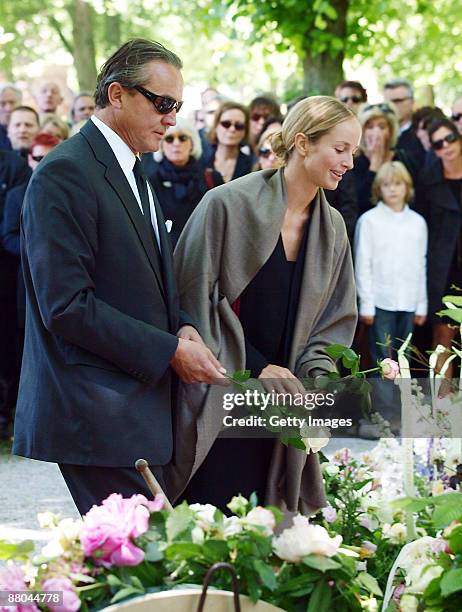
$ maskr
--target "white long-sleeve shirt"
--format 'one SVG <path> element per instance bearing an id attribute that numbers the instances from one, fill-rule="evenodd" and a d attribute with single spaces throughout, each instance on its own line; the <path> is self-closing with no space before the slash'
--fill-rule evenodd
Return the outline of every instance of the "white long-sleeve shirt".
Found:
<path id="1" fill-rule="evenodd" d="M 359 299 L 359 314 L 367 316 L 374 316 L 376 307 L 385 310 L 414 312 L 418 315 L 426 315 L 428 306 L 426 283 L 426 259 L 428 232 L 426 223 L 422 216 L 406 207 L 398 213 L 380 201 L 376 207 L 361 215 L 356 228 L 354 245 L 356 282 Z"/>

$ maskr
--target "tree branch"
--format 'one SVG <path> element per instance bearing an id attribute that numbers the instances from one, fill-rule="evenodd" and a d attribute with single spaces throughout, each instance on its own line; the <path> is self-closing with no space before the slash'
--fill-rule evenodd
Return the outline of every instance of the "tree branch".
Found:
<path id="1" fill-rule="evenodd" d="M 58 35 L 66 50 L 72 55 L 74 54 L 74 50 L 73 46 L 65 36 L 61 28 L 59 23 L 54 16 L 47 16 L 51 27 L 55 29 Z"/>

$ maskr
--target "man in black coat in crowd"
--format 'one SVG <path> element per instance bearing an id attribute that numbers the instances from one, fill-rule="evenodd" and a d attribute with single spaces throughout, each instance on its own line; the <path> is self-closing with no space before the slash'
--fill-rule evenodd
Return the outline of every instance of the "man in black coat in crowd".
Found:
<path id="1" fill-rule="evenodd" d="M 133 465 L 137 458 L 144 457 L 162 483 L 162 468 L 172 457 L 172 385 L 177 374 L 184 382 L 211 382 L 223 377 L 223 368 L 205 345 L 185 313 L 180 312 L 168 237 L 158 200 L 142 174 L 139 153 L 156 151 L 168 126 L 174 125 L 183 90 L 180 58 L 158 43 L 137 39 L 124 44 L 103 66 L 97 82 L 95 114 L 76 136 L 56 147 L 34 172 L 25 197 L 22 222 L 21 251 L 26 291 L 26 319 L 25 342 L 15 425 L 14 452 L 22 456 L 59 463 L 62 473 L 81 514 L 115 491 L 127 496 L 137 493 L 151 494 Z"/>
<path id="2" fill-rule="evenodd" d="M 18 259 L 4 250 L 0 243 L 0 439 L 7 439 L 9 435 L 9 427 L 15 399 L 15 350 L 16 336 L 15 332 L 16 326 L 16 286 L 18 266 Z M 4 209 L 6 196 L 11 189 L 26 183 L 29 179 L 31 171 L 24 159 L 10 151 L 0 151 L 0 227 L 3 222 Z"/>

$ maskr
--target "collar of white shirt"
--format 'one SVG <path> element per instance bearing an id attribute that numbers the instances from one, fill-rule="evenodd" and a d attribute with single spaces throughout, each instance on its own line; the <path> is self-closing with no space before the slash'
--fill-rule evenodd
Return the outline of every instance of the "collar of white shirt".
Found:
<path id="1" fill-rule="evenodd" d="M 134 154 L 120 136 L 96 116 L 92 114 L 91 119 L 96 126 L 102 133 L 106 139 L 125 175 L 131 174 L 132 173 L 136 158 Z"/>

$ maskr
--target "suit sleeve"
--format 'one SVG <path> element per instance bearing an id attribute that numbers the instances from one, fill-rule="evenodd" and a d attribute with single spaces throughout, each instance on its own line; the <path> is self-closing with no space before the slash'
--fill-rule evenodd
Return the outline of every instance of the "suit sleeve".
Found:
<path id="1" fill-rule="evenodd" d="M 48 331 L 109 362 L 144 382 L 154 384 L 165 374 L 178 343 L 176 336 L 126 314 L 96 296 L 94 280 L 98 253 L 98 210 L 97 199 L 81 168 L 72 159 L 60 158 L 50 162 L 35 173 L 26 193 L 22 223 L 23 241 L 22 256 L 26 258 L 33 286 L 33 297 L 37 302 L 43 324 Z"/>
<path id="2" fill-rule="evenodd" d="M 5 250 L 10 253 L 19 257 L 20 255 L 20 215 L 22 202 L 15 190 L 14 190 L 7 193 L 4 212 L 2 232 L 2 243 Z"/>

